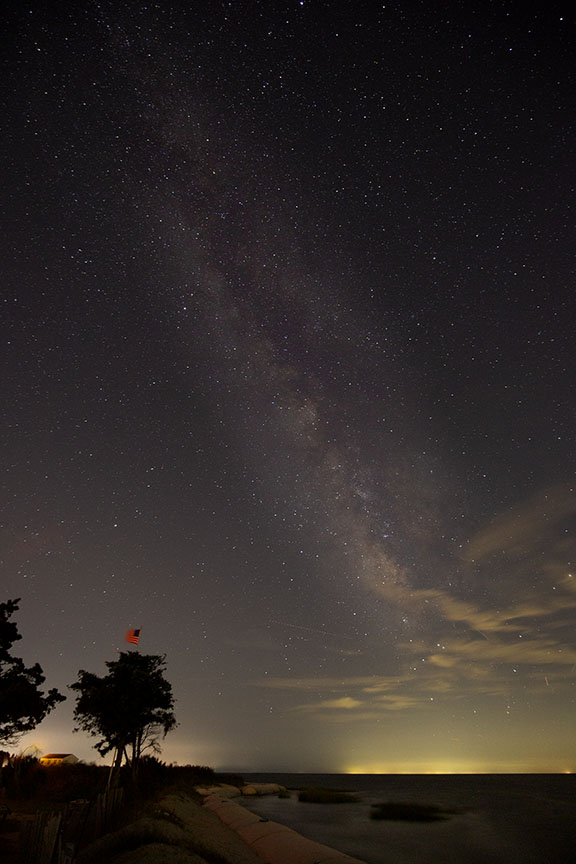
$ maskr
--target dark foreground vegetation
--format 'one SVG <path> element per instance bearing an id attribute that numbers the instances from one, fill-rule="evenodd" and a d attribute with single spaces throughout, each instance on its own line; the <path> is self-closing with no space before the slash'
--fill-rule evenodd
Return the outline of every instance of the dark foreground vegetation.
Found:
<path id="1" fill-rule="evenodd" d="M 242 778 L 233 775 L 217 774 L 209 767 L 188 765 L 182 766 L 168 765 L 153 757 L 141 757 L 136 779 L 130 766 L 122 768 L 117 778 L 119 784 L 108 791 L 110 772 L 108 767 L 82 763 L 57 766 L 43 766 L 37 759 L 30 757 L 10 757 L 0 770 L 0 860 L 9 864 L 20 864 L 26 844 L 25 835 L 31 822 L 55 814 L 59 815 L 63 834 L 72 832 L 76 851 L 94 840 L 96 835 L 86 827 L 89 818 L 84 814 L 106 811 L 101 831 L 116 830 L 131 823 L 138 815 L 151 806 L 157 796 L 173 791 L 183 793 L 192 798 L 199 798 L 193 787 L 218 783 L 242 784 Z"/>
<path id="2" fill-rule="evenodd" d="M 29 811 L 32 807 L 38 805 L 43 809 L 54 804 L 61 804 L 80 799 L 91 800 L 106 789 L 110 772 L 109 767 L 83 763 L 57 766 L 42 766 L 37 759 L 30 757 L 12 757 L 0 771 L 0 793 L 4 804 L 11 808 L 23 808 Z M 136 780 L 129 766 L 124 766 L 120 771 L 118 784 L 134 797 L 152 797 L 159 789 L 174 786 L 190 791 L 197 785 L 225 782 L 241 782 L 241 778 L 217 774 L 210 767 L 186 765 L 182 766 L 168 765 L 153 757 L 142 757 L 139 766 Z"/>

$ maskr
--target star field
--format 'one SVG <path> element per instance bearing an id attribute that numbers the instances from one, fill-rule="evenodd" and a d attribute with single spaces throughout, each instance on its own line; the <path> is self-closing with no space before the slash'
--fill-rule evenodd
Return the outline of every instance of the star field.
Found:
<path id="1" fill-rule="evenodd" d="M 123 645 L 126 628 L 142 627 L 140 651 L 165 654 L 180 726 L 164 742 L 164 759 L 249 770 L 340 771 L 552 771 L 573 769 L 576 584 L 574 440 L 574 98 L 573 19 L 558 6 L 410 2 L 350 7 L 328 2 L 113 4 L 106 0 L 57 9 L 33 2 L 4 9 L 3 115 L 7 132 L 3 158 L 3 410 L 1 558 L 3 598 L 20 597 L 21 654 L 43 665 L 48 685 L 66 689 L 81 668 L 100 673 Z M 89 740 L 73 734 L 71 696 L 23 744 L 95 759 Z"/>

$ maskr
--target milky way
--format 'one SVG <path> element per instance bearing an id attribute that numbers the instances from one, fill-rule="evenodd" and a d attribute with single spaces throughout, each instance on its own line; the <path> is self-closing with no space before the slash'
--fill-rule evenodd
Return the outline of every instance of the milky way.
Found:
<path id="1" fill-rule="evenodd" d="M 164 743 L 164 758 L 248 770 L 565 770 L 574 768 L 575 566 L 573 276 L 573 56 L 569 22 L 553 12 L 407 4 L 349 10 L 330 3 L 160 4 L 101 2 L 53 11 L 36 2 L 3 14 L 8 40 L 2 96 L 9 137 L 4 160 L 4 307 L 2 583 L 5 598 L 20 597 L 21 654 L 44 667 L 48 685 L 66 689 L 81 668 L 98 672 L 122 649 L 127 627 L 142 627 L 141 652 L 166 654 L 180 726 Z M 96 758 L 87 739 L 72 735 L 72 696 L 21 744 Z"/>

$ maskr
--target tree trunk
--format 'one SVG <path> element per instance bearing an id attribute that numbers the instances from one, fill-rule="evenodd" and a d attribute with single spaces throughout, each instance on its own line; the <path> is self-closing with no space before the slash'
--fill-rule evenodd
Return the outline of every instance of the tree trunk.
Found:
<path id="1" fill-rule="evenodd" d="M 122 762 L 125 752 L 125 746 L 123 742 L 121 742 L 116 749 L 113 761 L 108 778 L 107 789 L 109 789 L 117 785 L 117 780 Z"/>

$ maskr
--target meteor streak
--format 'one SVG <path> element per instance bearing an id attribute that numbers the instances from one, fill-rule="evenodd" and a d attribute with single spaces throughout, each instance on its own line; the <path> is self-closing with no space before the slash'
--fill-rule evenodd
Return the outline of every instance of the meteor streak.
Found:
<path id="1" fill-rule="evenodd" d="M 313 628 L 300 625 L 296 625 L 288 622 L 282 622 L 271 618 L 270 623 L 304 631 L 317 634 L 333 636 L 339 638 L 352 639 L 353 637 L 344 634 L 317 628 Z"/>

